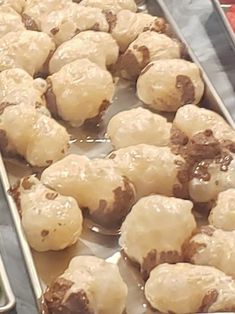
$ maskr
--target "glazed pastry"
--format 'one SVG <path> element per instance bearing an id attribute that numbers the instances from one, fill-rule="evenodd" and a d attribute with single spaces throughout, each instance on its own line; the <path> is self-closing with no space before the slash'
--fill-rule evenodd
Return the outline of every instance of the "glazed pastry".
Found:
<path id="1" fill-rule="evenodd" d="M 45 17 L 53 11 L 61 10 L 62 9 L 66 8 L 67 5 L 73 1 L 71 0 L 27 0 L 22 14 L 22 18 L 24 22 L 27 29 L 37 31 L 41 30 L 41 23 Z"/>
<path id="2" fill-rule="evenodd" d="M 123 10 L 109 17 L 111 21 L 110 27 L 111 33 L 114 38 L 117 42 L 119 46 L 121 51 L 124 52 L 128 47 L 138 36 L 141 33 L 148 30 L 155 31 L 160 33 L 164 33 L 168 31 L 168 26 L 164 19 L 153 16 L 146 13 L 135 13 L 128 10 Z"/>
<path id="3" fill-rule="evenodd" d="M 235 144 L 235 132 L 218 114 L 206 109 L 200 109 L 194 106 L 189 105 L 179 109 L 173 122 L 171 141 L 171 146 L 173 151 L 182 155 L 187 162 L 188 167 L 187 171 L 189 179 L 189 196 L 196 202 L 204 203 L 216 200 L 219 193 L 231 188 L 235 188 L 235 164 L 234 160 Z"/>
<path id="4" fill-rule="evenodd" d="M 182 170 L 184 173 L 185 181 L 188 181 L 188 189 L 189 195 L 194 202 L 201 203 L 207 203 L 216 200 L 219 193 L 231 188 L 235 188 L 235 172 L 234 149 L 234 143 L 230 141 L 221 142 L 215 138 L 213 133 L 210 129 L 205 131 L 197 133 L 189 139 L 176 132 L 174 135 L 172 149 L 176 154 L 180 154 L 186 160 L 184 170 Z"/>
<path id="5" fill-rule="evenodd" d="M 113 146 L 117 149 L 133 145 L 142 144 L 147 144 L 159 146 L 166 146 L 170 143 L 170 138 L 171 128 L 172 124 L 167 122 L 165 118 L 146 109 L 139 107 L 130 110 L 121 112 L 115 115 L 110 121 L 107 128 L 107 134 L 110 139 Z"/>
<path id="6" fill-rule="evenodd" d="M 42 183 L 56 191 L 62 194 L 74 197 L 77 201 L 80 207 L 88 212 L 91 219 L 102 226 L 110 228 L 119 226 L 129 211 L 134 201 L 135 195 L 135 191 L 131 182 L 119 173 L 118 169 L 115 168 L 111 160 L 95 159 L 90 161 L 86 156 L 72 155 L 68 155 L 68 156 L 44 170 L 41 177 Z"/>
<path id="7" fill-rule="evenodd" d="M 69 122 L 72 126 L 76 127 L 80 126 L 86 122 L 98 123 L 101 118 L 102 114 L 109 105 L 112 100 L 114 93 L 114 85 L 112 77 L 110 73 L 87 59 L 79 59 L 62 67 L 60 71 L 47 78 L 49 86 L 46 96 L 48 106 L 51 112 L 59 116 L 64 120 Z"/>
<path id="8" fill-rule="evenodd" d="M 174 155 L 168 147 L 157 147 L 152 145 L 140 144 L 139 145 L 126 147 L 113 152 L 108 156 L 120 170 L 135 186 L 137 193 L 137 198 L 138 198 L 152 194 L 160 194 L 168 196 L 172 196 L 183 197 L 183 188 L 181 183 L 180 172 L 181 166 L 184 165 L 184 160 L 179 156 Z"/>
<path id="9" fill-rule="evenodd" d="M 6 34 L 13 31 L 21 31 L 25 30 L 24 24 L 22 22 L 21 16 L 11 7 L 5 6 L 1 6 L 0 4 L 0 38 Z"/>
<path id="10" fill-rule="evenodd" d="M 19 104 L 31 105 L 38 109 L 42 107 L 41 109 L 47 112 L 46 108 L 42 109 L 45 105 L 44 93 L 45 93 L 47 89 L 47 85 L 46 81 L 40 78 L 34 79 L 25 71 L 22 69 L 16 68 L 7 70 L 0 72 L 0 108 L 2 111 L 4 107 L 10 104 L 18 105 Z"/>
<path id="11" fill-rule="evenodd" d="M 46 71 L 46 66 L 47 60 L 50 55 L 54 50 L 55 46 L 52 40 L 48 35 L 43 33 L 26 30 L 22 31 L 12 32 L 8 33 L 0 39 L 0 71 L 12 68 L 21 68 L 28 72 L 29 74 L 33 76 L 38 73 Z"/>
<path id="12" fill-rule="evenodd" d="M 235 189 L 229 189 L 225 191 L 220 193 L 219 194 L 216 203 L 216 204 L 212 209 L 209 216 L 209 223 L 217 228 L 219 228 L 226 231 L 231 231 L 235 230 Z"/>
<path id="13" fill-rule="evenodd" d="M 30 246 L 37 251 L 41 252 L 51 250 L 61 250 L 76 243 L 82 231 L 82 225 L 83 217 L 75 199 L 61 195 L 54 191 L 46 187 L 35 177 L 32 176 L 21 179 L 18 187 L 12 190 L 13 196 L 18 197 L 17 201 L 21 215 L 23 228 Z"/>
<path id="14" fill-rule="evenodd" d="M 231 188 L 235 188 L 235 164 L 234 155 L 227 154 L 229 155 L 225 155 L 225 159 L 221 163 L 217 163 L 217 160 L 211 161 L 204 160 L 198 163 L 194 168 L 194 172 L 192 175 L 192 179 L 189 184 L 189 192 L 191 197 L 195 202 L 204 203 L 216 200 L 219 193 L 226 190 Z M 229 166 L 226 165 L 229 161 Z M 203 169 L 205 164 L 205 171 Z"/>
<path id="15" fill-rule="evenodd" d="M 101 9 L 88 7 L 79 6 L 75 3 L 68 3 L 66 7 L 60 10 L 54 11 L 47 15 L 42 21 L 41 26 L 42 31 L 53 37 L 54 40 L 58 46 L 64 42 L 70 39 L 82 31 L 91 30 L 107 32 L 109 31 L 109 24 L 105 14 Z"/>
<path id="16" fill-rule="evenodd" d="M 14 9 L 16 12 L 21 13 L 23 8 L 24 8 L 24 6 L 26 2 L 26 0 L 1 0 L 0 5 L 1 6 L 8 6 Z"/>
<path id="17" fill-rule="evenodd" d="M 207 109 L 203 108 L 199 108 L 196 106 L 190 105 L 186 105 L 179 109 L 176 114 L 175 118 L 173 122 L 173 126 L 185 134 L 189 138 L 190 138 L 197 133 L 202 132 L 207 130 L 211 130 L 216 138 L 221 141 L 228 140 L 235 142 L 235 132 L 233 128 L 217 113 Z"/>
<path id="18" fill-rule="evenodd" d="M 235 279 L 235 271 L 234 267 L 235 261 L 235 231 L 224 231 L 213 227 L 213 226 L 202 226 L 194 235 L 184 246 L 184 259 L 189 262 L 193 264 L 213 266 L 221 270 L 226 274 L 231 276 Z"/>
<path id="19" fill-rule="evenodd" d="M 176 59 L 181 57 L 182 45 L 178 41 L 167 36 L 153 31 L 147 31 L 140 34 L 137 39 L 132 42 L 124 54 L 120 57 L 117 68 L 122 77 L 128 79 L 137 79 L 141 72 L 145 67 L 150 62 L 162 59 Z"/>
<path id="20" fill-rule="evenodd" d="M 46 305 L 50 314 L 63 313 L 71 314 L 76 313 L 89 314 L 93 313 L 100 314 L 120 314 L 124 313 L 125 306 L 127 295 L 127 287 L 120 275 L 117 265 L 109 263 L 101 259 L 94 256 L 80 256 L 72 259 L 67 270 L 51 284 L 44 295 Z"/>
<path id="21" fill-rule="evenodd" d="M 191 62 L 179 59 L 170 59 L 166 60 L 161 60 L 155 61 L 147 65 L 147 66 L 142 72 L 137 82 L 137 94 L 141 101 L 142 101 L 152 109 L 161 111 L 174 112 L 182 106 L 189 104 L 198 104 L 203 96 L 204 90 L 204 83 L 201 77 L 200 70 L 197 65 Z"/>
<path id="22" fill-rule="evenodd" d="M 140 265 L 142 274 L 144 278 L 148 277 L 151 270 L 159 264 L 168 262 L 169 263 L 174 263 L 183 261 L 182 247 L 185 241 L 191 237 L 192 233 L 196 227 L 196 223 L 193 215 L 191 212 L 193 205 L 192 201 L 178 199 L 176 198 L 157 195 L 153 195 L 141 199 L 134 205 L 131 211 L 127 216 L 121 228 L 121 232 L 120 245 L 129 258 Z"/>
<path id="23" fill-rule="evenodd" d="M 66 154 L 69 146 L 69 140 L 70 138 L 65 128 L 58 123 L 53 119 L 43 113 L 39 110 L 30 105 L 22 103 L 18 105 L 10 104 L 2 109 L 0 125 L 0 147 L 2 152 L 6 155 L 19 155 L 25 158 L 31 165 L 41 167 L 50 165 L 51 163 L 60 159 Z"/>
<path id="24" fill-rule="evenodd" d="M 49 67 L 50 69 L 50 73 L 54 73 L 59 71 L 63 66 L 74 61 L 78 59 L 86 58 L 105 69 L 113 64 L 117 61 L 119 53 L 119 49 L 117 44 L 110 34 L 102 32 L 90 31 L 85 31 L 80 33 L 74 37 L 70 40 L 60 45 L 55 52 L 50 61 Z"/>
<path id="25" fill-rule="evenodd" d="M 226 275 L 222 272 L 213 267 L 193 265 L 184 263 L 179 263 L 175 265 L 164 264 L 157 267 L 152 271 L 145 287 L 145 294 L 147 299 L 153 308 L 158 310 L 162 313 L 170 313 L 168 312 L 179 314 L 198 313 L 233 312 L 235 308 L 235 283 L 232 278 Z"/>
<path id="26" fill-rule="evenodd" d="M 110 10 L 114 12 L 118 12 L 124 9 L 127 10 L 131 10 L 129 11 L 136 12 L 137 10 L 137 6 L 134 0 L 82 0 L 79 5 L 95 7 L 105 10 Z"/>

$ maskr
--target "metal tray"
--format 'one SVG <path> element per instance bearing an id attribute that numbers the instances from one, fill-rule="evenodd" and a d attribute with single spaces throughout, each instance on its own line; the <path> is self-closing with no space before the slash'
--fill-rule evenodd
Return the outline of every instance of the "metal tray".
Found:
<path id="1" fill-rule="evenodd" d="M 225 13 L 228 8 L 233 4 L 235 4 L 235 2 L 231 1 L 231 4 L 221 4 L 219 0 L 211 0 L 216 12 L 217 13 L 222 24 L 225 30 L 226 35 L 228 38 L 234 50 L 235 50 L 235 34 Z"/>
<path id="2" fill-rule="evenodd" d="M 11 288 L 7 275 L 1 256 L 0 254 L 0 313 L 6 313 L 10 311 L 15 305 L 16 301 Z"/>
<path id="3" fill-rule="evenodd" d="M 3 161 L 0 155 L 0 174 L 3 184 L 5 193 L 16 228 L 19 239 L 38 306 L 39 311 L 43 313 L 42 294 L 45 286 L 66 269 L 70 260 L 73 256 L 89 254 L 96 255 L 110 261 L 118 264 L 121 273 L 129 288 L 129 293 L 127 303 L 127 314 L 151 314 L 156 312 L 149 308 L 144 297 L 143 290 L 143 283 L 137 270 L 128 263 L 120 253 L 120 249 L 118 245 L 118 237 L 113 235 L 105 235 L 98 232 L 99 230 L 94 226 L 85 226 L 83 234 L 77 244 L 65 250 L 58 252 L 52 252 L 40 253 L 30 250 L 23 232 L 19 215 L 15 204 L 8 192 L 10 185 L 22 176 L 31 174 L 35 171 L 30 166 L 20 164 L 15 161 L 7 160 Z M 118 84 L 113 104 L 107 112 L 104 118 L 104 126 L 99 133 L 89 133 L 85 132 L 81 129 L 68 129 L 75 139 L 70 152 L 85 154 L 89 157 L 103 157 L 112 150 L 110 143 L 105 137 L 105 127 L 112 116 L 116 114 L 117 112 L 135 107 L 142 104 L 136 96 L 135 86 L 128 82 L 120 80 Z M 145 4 L 140 5 L 140 10 L 147 10 L 150 14 L 165 17 L 176 36 L 187 46 L 190 59 L 196 63 L 201 69 L 206 86 L 206 90 L 201 105 L 219 113 L 234 127 L 235 116 L 227 110 L 209 80 L 206 74 L 200 66 L 195 56 L 182 37 L 178 28 L 171 16 L 163 0 L 147 0 Z"/>

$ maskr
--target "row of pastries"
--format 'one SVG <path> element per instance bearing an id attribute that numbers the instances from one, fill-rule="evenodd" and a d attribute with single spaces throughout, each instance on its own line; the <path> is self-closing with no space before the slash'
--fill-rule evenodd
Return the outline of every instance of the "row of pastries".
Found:
<path id="1" fill-rule="evenodd" d="M 45 168 L 41 174 L 22 178 L 11 190 L 21 215 L 22 225 L 29 244 L 35 250 L 40 252 L 62 250 L 76 243 L 82 235 L 85 216 L 106 229 L 120 229 L 119 247 L 138 269 L 145 282 L 145 296 L 152 308 L 164 313 L 185 313 L 235 311 L 234 253 L 235 237 L 234 201 L 235 197 L 235 132 L 222 117 L 216 113 L 198 106 L 204 94 L 204 84 L 201 72 L 197 65 L 184 59 L 184 47 L 179 41 L 173 38 L 168 24 L 161 18 L 137 11 L 137 5 L 134 0 L 6 0 L 1 2 L 0 10 L 0 145 L 2 154 L 6 157 L 21 157 L 30 165 Z M 95 256 L 76 256 L 70 263 L 68 269 L 49 286 L 44 295 L 48 313 L 123 314 L 125 310 L 128 288 L 116 265 Z M 64 125 L 76 128 L 88 123 L 97 123 L 112 104 L 117 83 L 117 77 L 131 81 L 136 87 L 136 94 L 144 106 L 120 112 L 111 118 L 107 126 L 107 136 L 114 149 L 104 158 L 91 159 L 84 155 L 69 154 L 70 136 Z M 203 216 L 209 215 L 208 225 L 199 227 L 195 213 L 203 206 Z M 173 121 L 168 121 L 160 112 L 174 113 Z"/>
<path id="2" fill-rule="evenodd" d="M 84 156 L 70 155 L 44 170 L 41 177 L 41 182 L 33 176 L 22 180 L 19 186 L 13 192 L 21 209 L 22 223 L 30 245 L 38 251 L 61 250 L 77 241 L 82 231 L 82 212 L 88 214 L 93 221 L 107 228 L 121 226 L 120 246 L 131 261 L 138 265 L 142 276 L 147 281 L 145 291 L 147 299 L 153 307 L 165 313 L 171 310 L 177 313 L 186 313 L 200 310 L 209 311 L 233 309 L 234 303 L 234 267 L 234 220 L 233 207 L 235 194 L 232 161 L 227 170 L 223 170 L 223 162 L 218 162 L 219 153 L 229 156 L 233 149 L 223 145 L 225 140 L 234 136 L 234 132 L 220 116 L 213 112 L 190 105 L 186 105 L 179 110 L 173 123 L 182 128 L 188 123 L 187 134 L 191 142 L 181 145 L 183 149 L 191 145 L 187 156 L 174 154 L 169 146 L 158 146 L 151 144 L 139 144 L 145 140 L 139 137 L 140 143 L 115 150 L 105 159 L 89 159 Z M 199 124 L 197 129 L 192 130 L 192 120 L 179 121 L 177 115 L 190 109 L 200 117 L 200 111 L 211 120 L 210 128 L 213 129 L 220 125 L 220 141 L 211 138 L 213 133 L 208 131 L 208 125 Z M 209 225 L 197 228 L 197 223 L 194 215 L 197 202 L 203 198 L 206 202 L 215 201 L 209 216 Z M 188 157 L 199 152 L 192 145 L 201 146 L 206 155 L 216 143 L 220 145 L 221 153 L 216 152 L 214 157 L 196 155 L 196 159 L 187 171 L 189 182 L 181 180 L 183 166 Z M 54 306 L 58 288 L 62 289 L 60 280 L 66 278 L 67 270 L 48 290 L 45 295 L 49 308 Z M 209 163 L 212 170 L 208 171 L 210 178 L 200 179 L 197 172 L 201 159 Z M 171 294 L 167 293 L 168 289 L 177 289 L 171 279 L 175 271 L 179 279 L 179 298 L 171 303 Z M 212 288 L 219 301 L 212 304 L 203 300 Z M 80 258 L 76 257 L 71 263 L 79 265 L 72 272 L 80 272 Z M 190 278 L 194 276 L 190 286 L 182 278 Z M 186 295 L 188 301 L 182 302 L 180 295 Z M 63 210 L 63 216 L 59 214 L 65 203 L 68 210 Z M 198 194 L 187 195 L 194 189 Z M 157 293 L 162 285 L 165 292 Z M 195 287 L 200 290 L 195 297 Z M 205 281 L 199 280 L 205 273 Z M 110 301 L 114 297 L 110 289 Z M 145 136 L 145 128 L 142 128 L 142 135 Z M 193 199 L 193 195 L 198 195 L 199 199 Z M 79 279 L 75 279 L 77 284 L 81 285 Z M 175 141 L 170 144 L 175 149 Z M 101 262 L 94 259 L 94 264 Z M 75 274 L 69 278 L 77 278 Z M 199 141 L 196 136 L 202 136 Z M 190 117 L 194 120 L 194 113 Z M 189 302 L 192 298 L 196 302 Z M 124 299 L 124 286 L 122 290 Z M 162 300 L 167 300 L 166 305 Z"/>

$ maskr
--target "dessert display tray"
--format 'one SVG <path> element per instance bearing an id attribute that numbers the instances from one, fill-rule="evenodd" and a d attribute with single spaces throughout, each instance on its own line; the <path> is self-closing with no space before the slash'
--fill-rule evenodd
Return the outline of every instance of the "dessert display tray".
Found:
<path id="1" fill-rule="evenodd" d="M 151 309 L 145 299 L 143 291 L 143 282 L 137 269 L 122 255 L 118 242 L 118 235 L 101 229 L 97 226 L 90 223 L 86 222 L 83 233 L 78 243 L 69 248 L 59 252 L 53 252 L 39 253 L 32 250 L 29 247 L 22 228 L 19 214 L 16 205 L 8 192 L 11 185 L 15 183 L 19 178 L 41 171 L 28 165 L 20 163 L 15 160 L 4 160 L 0 157 L 0 174 L 4 189 L 15 225 L 34 292 L 38 305 L 39 312 L 43 313 L 43 292 L 48 284 L 57 277 L 64 272 L 72 258 L 77 255 L 95 255 L 114 263 L 118 264 L 121 274 L 128 286 L 129 291 L 126 312 L 128 314 L 151 314 L 156 312 Z M 106 156 L 112 150 L 112 146 L 105 136 L 105 132 L 109 119 L 118 112 L 136 107 L 142 105 L 136 94 L 135 85 L 129 81 L 119 80 L 117 87 L 115 96 L 112 104 L 104 116 L 103 125 L 98 132 L 88 131 L 81 128 L 77 129 L 67 128 L 73 138 L 70 152 L 81 154 L 85 154 L 90 158 Z M 186 47 L 188 55 L 188 59 L 196 63 L 201 69 L 202 74 L 206 87 L 205 93 L 201 103 L 201 106 L 215 111 L 222 115 L 233 128 L 235 118 L 226 108 L 190 48 L 185 41 L 180 32 L 163 0 L 148 0 L 139 5 L 139 10 L 148 12 L 153 15 L 164 17 L 169 23 L 174 34 Z M 8 306 L 14 304 L 14 298 L 8 289 L 6 289 L 6 296 L 10 297 Z M 6 277 L 3 276 L 2 279 L 8 288 Z M 217 7 L 218 1 L 213 1 Z M 0 314 L 2 304 L 0 299 Z M 169 114 L 169 119 L 173 118 Z M 0 261 L 0 271 L 1 269 L 1 259 Z M 198 217 L 199 221 L 203 218 Z M 235 37 L 234 40 L 233 38 L 235 48 Z"/>

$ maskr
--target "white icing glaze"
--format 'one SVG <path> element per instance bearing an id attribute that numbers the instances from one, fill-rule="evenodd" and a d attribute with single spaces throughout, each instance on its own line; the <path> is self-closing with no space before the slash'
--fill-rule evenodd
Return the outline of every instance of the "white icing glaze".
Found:
<path id="1" fill-rule="evenodd" d="M 212 130 L 215 137 L 220 140 L 230 140 L 235 141 L 235 132 L 227 122 L 219 115 L 215 112 L 204 108 L 199 108 L 195 106 L 191 105 L 187 105 L 182 107 L 177 111 L 173 124 L 174 126 L 183 132 L 190 138 L 197 133 L 202 132 L 208 129 Z"/>
<path id="2" fill-rule="evenodd" d="M 22 10 L 26 2 L 26 0 L 0 0 L 0 6 L 8 6 L 14 9 L 16 12 L 21 13 Z"/>
<path id="3" fill-rule="evenodd" d="M 59 45 L 66 41 L 70 39 L 80 32 L 87 30 L 98 29 L 99 31 L 108 32 L 109 30 L 109 25 L 104 14 L 101 9 L 97 8 L 86 7 L 80 6 L 75 3 L 68 3 L 64 9 L 60 10 L 54 11 L 47 15 L 42 21 L 41 26 L 42 31 L 53 37 L 57 45 Z M 55 32 L 52 31 L 55 30 Z"/>
<path id="4" fill-rule="evenodd" d="M 235 270 L 234 266 L 235 262 L 235 231 L 225 231 L 218 229 L 213 228 L 213 226 L 208 226 L 210 232 L 203 231 L 203 230 L 191 238 L 190 242 L 187 246 L 186 250 L 190 250 L 191 247 L 197 247 L 193 256 L 190 256 L 190 262 L 200 265 L 204 265 L 213 266 L 219 269 L 225 273 L 235 278 Z"/>
<path id="5" fill-rule="evenodd" d="M 61 277 L 62 278 L 72 281 L 74 283 L 70 289 L 66 293 L 65 299 L 72 293 L 75 293 L 83 290 L 88 298 L 89 302 L 89 306 L 94 313 L 101 314 L 122 314 L 124 310 L 127 296 L 127 287 L 120 275 L 119 270 L 117 265 L 105 261 L 94 256 L 79 256 L 72 259 L 68 268 Z"/>
<path id="6" fill-rule="evenodd" d="M 37 107 L 41 105 L 45 106 L 45 100 L 43 96 L 47 89 L 47 85 L 46 81 L 40 78 L 34 79 L 26 72 L 23 69 L 15 68 L 13 69 L 5 70 L 0 73 L 0 103 L 6 102 L 6 103 L 31 105 Z"/>
<path id="7" fill-rule="evenodd" d="M 229 189 L 225 191 L 220 193 L 219 192 L 218 198 L 216 202 L 216 206 L 212 209 L 209 216 L 209 220 L 210 224 L 211 224 L 217 228 L 218 228 L 222 229 L 226 231 L 230 231 L 235 230 L 235 189 Z"/>
<path id="8" fill-rule="evenodd" d="M 74 37 L 70 40 L 60 45 L 55 52 L 50 61 L 50 73 L 54 73 L 59 71 L 63 66 L 74 61 L 78 59 L 86 58 L 105 69 L 107 65 L 108 66 L 114 64 L 117 60 L 119 53 L 119 49 L 117 44 L 110 34 L 102 32 L 89 31 L 85 31 L 80 33 Z"/>
<path id="9" fill-rule="evenodd" d="M 161 60 L 155 61 L 148 65 L 148 69 L 144 69 L 137 82 L 137 89 L 138 97 L 147 105 L 156 110 L 174 112 L 180 107 L 185 104 L 182 99 L 183 85 L 180 89 L 177 84 L 177 76 L 183 76 L 189 78 L 193 84 L 194 92 L 194 100 L 192 100 L 192 104 L 198 104 L 203 96 L 204 90 L 204 84 L 200 74 L 200 71 L 196 64 L 184 60 L 176 59 L 170 59 L 168 60 Z"/>
<path id="10" fill-rule="evenodd" d="M 121 212 L 122 209 L 117 207 L 119 199 L 116 199 L 115 190 L 120 189 L 123 191 L 123 198 L 128 192 L 129 188 L 132 192 L 134 197 L 135 193 L 134 188 L 131 183 L 126 181 L 117 168 L 115 168 L 111 160 L 96 159 L 90 160 L 84 156 L 70 154 L 68 156 L 44 170 L 41 177 L 42 182 L 46 185 L 64 195 L 68 195 L 75 198 L 81 208 L 88 208 L 91 215 L 95 212 L 99 211 L 105 215 L 105 211 L 110 212 L 114 210 Z M 125 206 L 130 207 L 132 204 L 133 200 L 127 199 Z M 102 201 L 104 204 L 104 208 L 102 209 L 101 203 Z"/>
<path id="11" fill-rule="evenodd" d="M 166 119 L 160 115 L 152 113 L 153 112 L 143 108 L 139 107 L 130 110 L 121 112 L 115 115 L 110 121 L 107 128 L 107 134 L 111 141 L 113 146 L 117 149 L 133 145 L 142 144 L 147 144 L 159 146 L 168 146 L 170 138 L 171 123 L 168 123 Z"/>
<path id="12" fill-rule="evenodd" d="M 182 253 L 181 248 L 184 242 L 189 238 L 196 227 L 196 223 L 193 215 L 191 212 L 193 205 L 192 201 L 178 199 L 173 197 L 169 197 L 157 195 L 153 195 L 141 199 L 134 205 L 131 211 L 127 216 L 121 228 L 121 233 L 120 244 L 129 257 L 140 264 L 142 264 L 144 259 L 153 250 L 155 249 L 158 257 L 164 252 L 176 251 L 180 256 Z"/>
<path id="13" fill-rule="evenodd" d="M 112 77 L 110 73 L 87 59 L 79 59 L 66 65 L 58 72 L 49 77 L 52 83 L 53 92 L 56 97 L 58 113 L 63 120 L 68 121 L 73 126 L 80 126 L 88 119 L 94 118 L 100 113 L 101 107 L 104 103 L 112 101 L 112 99 L 114 92 L 114 85 Z"/>
<path id="14" fill-rule="evenodd" d="M 179 42 L 178 42 L 163 34 L 158 33 L 153 31 L 147 31 L 142 33 L 130 44 L 123 57 L 123 58 L 127 58 L 130 54 L 135 57 L 139 65 L 140 69 L 142 69 L 147 65 L 146 62 L 148 63 L 154 61 L 161 59 L 175 59 L 180 58 L 181 54 L 181 48 Z M 123 78 L 131 79 L 133 75 L 133 69 L 129 69 L 127 65 L 127 69 L 122 69 L 121 74 Z M 148 56 L 147 60 L 145 60 L 146 57 L 143 50 L 148 52 Z M 132 72 L 131 76 L 129 72 Z M 140 73 L 136 73 L 137 76 Z"/>
<path id="15" fill-rule="evenodd" d="M 55 11 L 63 9 L 70 3 L 72 3 L 72 0 L 27 0 L 23 12 L 25 14 L 32 18 L 34 22 L 35 22 L 39 29 L 41 29 L 41 23 L 45 17 L 53 11 Z"/>
<path id="16" fill-rule="evenodd" d="M 200 312 L 200 308 L 205 297 L 211 293 L 218 294 L 217 298 L 209 304 L 210 300 L 207 301 L 209 307 L 206 312 L 222 312 L 233 311 L 235 304 L 235 283 L 231 277 L 227 276 L 222 272 L 213 267 L 179 263 L 174 265 L 163 264 L 155 268 L 151 273 L 145 287 L 145 294 L 147 299 L 153 307 L 163 313 L 173 312 L 177 314 L 184 314 Z"/>
<path id="17" fill-rule="evenodd" d="M 51 38 L 46 34 L 38 32 L 26 30 L 24 31 L 10 32 L 1 38 L 0 39 L 0 71 L 12 68 L 21 68 L 28 72 L 32 76 L 37 73 L 43 70 L 43 66 L 44 66 L 49 55 L 56 48 Z"/>
<path id="18" fill-rule="evenodd" d="M 17 13 L 12 7 L 6 6 L 1 6 L 1 2 L 0 5 L 0 38 L 9 32 L 16 31 L 20 31 L 25 29 L 24 25 L 21 18 L 20 14 Z"/>
<path id="19" fill-rule="evenodd" d="M 39 252 L 51 250 L 61 250 L 75 243 L 78 239 L 82 231 L 82 222 L 83 220 L 81 212 L 74 198 L 60 195 L 54 191 L 46 187 L 37 179 L 33 176 L 29 178 L 22 179 L 19 187 L 20 195 L 20 203 L 22 215 L 22 224 L 28 241 L 31 247 Z"/>
<path id="20" fill-rule="evenodd" d="M 156 21 L 159 19 L 146 13 L 135 13 L 128 10 L 122 10 L 117 13 L 117 20 L 115 25 L 111 32 L 112 35 L 119 45 L 121 51 L 123 52 L 127 49 L 131 42 L 133 42 L 138 36 L 141 33 L 147 29 L 158 30 L 156 23 Z"/>
<path id="21" fill-rule="evenodd" d="M 131 10 L 129 11 L 136 12 L 137 10 L 137 6 L 134 0 L 82 0 L 80 3 L 80 5 L 84 6 L 88 6 L 95 7 L 105 10 L 111 10 L 115 12 L 118 12 L 124 9 L 127 10 Z"/>
<path id="22" fill-rule="evenodd" d="M 0 128 L 6 132 L 8 141 L 14 151 L 21 155 L 32 165 L 39 166 L 39 167 L 46 166 L 50 163 L 61 159 L 66 153 L 68 149 L 69 136 L 65 128 L 63 127 L 53 119 L 43 114 L 32 106 L 24 104 L 7 106 L 1 116 Z"/>
<path id="23" fill-rule="evenodd" d="M 131 146 L 114 151 L 111 155 L 115 164 L 125 176 L 132 181 L 136 188 L 138 198 L 144 196 L 152 194 L 162 194 L 168 196 L 173 196 L 173 186 L 178 183 L 177 175 L 178 171 L 177 161 L 183 163 L 183 159 L 179 156 L 174 155 L 168 147 L 157 147 L 152 145 L 140 144 L 139 145 Z"/>
<path id="24" fill-rule="evenodd" d="M 233 159 L 229 165 L 226 171 L 221 170 L 221 165 L 215 162 L 211 163 L 208 168 L 208 171 L 210 175 L 209 181 L 205 181 L 201 179 L 196 178 L 192 179 L 189 183 L 189 192 L 192 199 L 197 202 L 208 202 L 216 199 L 218 194 L 221 192 L 231 188 L 235 188 L 235 155 L 232 154 Z"/>

